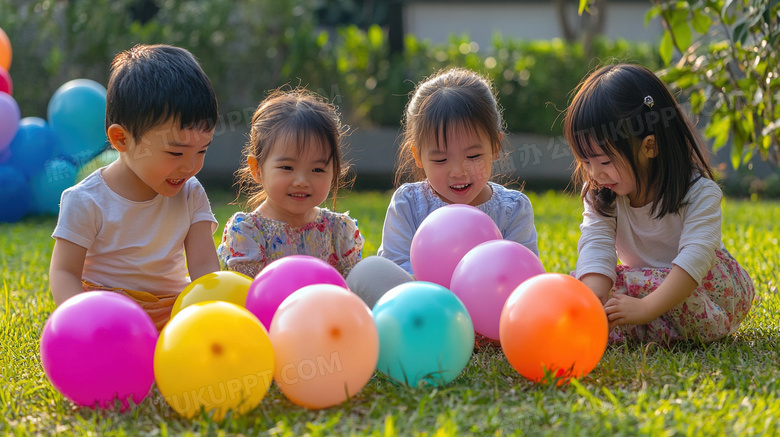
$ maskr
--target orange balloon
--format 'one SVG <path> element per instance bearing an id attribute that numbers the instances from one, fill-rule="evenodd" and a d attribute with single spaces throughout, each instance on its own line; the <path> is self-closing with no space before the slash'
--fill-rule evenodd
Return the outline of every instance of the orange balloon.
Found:
<path id="1" fill-rule="evenodd" d="M 555 273 L 546 273 L 529 278 L 516 288 L 507 300 L 501 314 L 499 333 L 502 348 L 508 361 L 520 374 L 529 379 L 538 382 L 544 379 L 546 371 L 557 379 L 559 385 L 574 377 L 580 378 L 588 374 L 599 362 L 606 348 L 608 336 L 608 322 L 601 302 L 586 285 L 571 276 Z"/>
<path id="2" fill-rule="evenodd" d="M 270 328 L 270 336 L 276 357 L 274 379 L 280 389 L 291 402 L 310 409 L 321 409 L 340 404 L 360 391 L 371 378 L 376 368 L 379 351 L 379 340 L 378 331 L 370 310 L 357 295 L 344 288 L 330 284 L 316 284 L 304 287 L 294 292 L 283 301 L 275 313 Z"/>
<path id="3" fill-rule="evenodd" d="M 12 49 L 10 41 L 6 33 L 0 27 L 0 65 L 7 71 L 9 72 L 12 58 Z"/>
<path id="4" fill-rule="evenodd" d="M 231 271 L 219 271 L 206 274 L 189 283 L 176 299 L 172 307 L 171 318 L 175 316 L 184 308 L 195 303 L 209 301 L 224 301 L 233 303 L 241 307 L 245 307 L 247 294 L 252 281 L 250 277 L 240 273 Z"/>

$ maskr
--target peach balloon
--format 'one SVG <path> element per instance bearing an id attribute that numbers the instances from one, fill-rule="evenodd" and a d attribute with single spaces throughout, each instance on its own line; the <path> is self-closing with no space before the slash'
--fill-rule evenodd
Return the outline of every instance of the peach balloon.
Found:
<path id="1" fill-rule="evenodd" d="M 379 348 L 378 332 L 370 310 L 357 295 L 342 287 L 331 284 L 316 284 L 300 288 L 285 299 L 278 308 L 271 323 L 270 336 L 276 357 L 274 379 L 282 392 L 293 403 L 311 409 L 321 409 L 340 404 L 360 391 L 372 377 L 378 360 Z"/>
<path id="2" fill-rule="evenodd" d="M 509 362 L 520 374 L 529 379 L 538 382 L 543 380 L 547 371 L 557 379 L 557 383 L 562 384 L 572 377 L 580 378 L 588 374 L 599 362 L 606 348 L 608 336 L 608 322 L 601 302 L 586 285 L 571 276 L 555 273 L 543 273 L 526 280 L 514 290 L 507 300 L 501 314 L 499 332 L 501 346 Z"/>

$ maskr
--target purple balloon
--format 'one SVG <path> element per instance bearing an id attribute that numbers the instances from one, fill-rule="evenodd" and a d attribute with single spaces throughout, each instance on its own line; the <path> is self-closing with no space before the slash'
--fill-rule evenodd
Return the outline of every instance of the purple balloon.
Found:
<path id="1" fill-rule="evenodd" d="M 246 309 L 253 313 L 263 324 L 268 331 L 275 313 L 282 301 L 294 292 L 303 287 L 315 284 L 333 284 L 344 288 L 348 288 L 344 279 L 336 269 L 323 260 L 308 255 L 293 255 L 278 259 L 267 266 L 256 276 L 249 288 L 246 301 Z"/>
<path id="2" fill-rule="evenodd" d="M 79 294 L 67 300 L 52 312 L 43 330 L 40 345 L 41 360 L 45 373 L 52 385 L 66 397 L 79 406 L 113 408 L 115 398 L 121 402 L 122 410 L 128 409 L 128 397 L 138 405 L 148 394 L 154 381 L 153 361 L 158 332 L 149 315 L 136 303 L 129 298 L 116 293 L 104 291 L 92 291 Z"/>
<path id="3" fill-rule="evenodd" d="M 17 131 L 21 115 L 18 104 L 12 96 L 8 94 L 0 92 L 0 151 L 5 150 L 9 145 L 13 139 Z"/>
<path id="4" fill-rule="evenodd" d="M 525 280 L 538 274 L 545 273 L 544 267 L 538 257 L 530 250 L 517 242 L 509 240 L 496 240 L 479 244 L 468 252 L 457 265 L 451 278 L 451 291 L 461 299 L 470 314 L 476 332 L 491 339 L 498 340 L 501 312 L 506 301 L 514 290 Z"/>
<path id="5" fill-rule="evenodd" d="M 452 274 L 457 264 L 466 253 L 477 245 L 486 241 L 502 239 L 502 235 L 497 226 L 488 215 L 475 207 L 463 204 L 451 204 L 436 210 L 425 218 L 413 237 L 410 253 L 411 265 L 416 280 L 433 282 L 449 289 Z"/>

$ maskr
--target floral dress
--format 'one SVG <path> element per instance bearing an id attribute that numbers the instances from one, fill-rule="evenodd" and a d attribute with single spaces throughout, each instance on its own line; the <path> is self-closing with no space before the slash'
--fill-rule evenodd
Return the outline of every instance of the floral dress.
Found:
<path id="1" fill-rule="evenodd" d="M 630 337 L 644 342 L 653 341 L 668 343 L 673 341 L 698 339 L 704 342 L 714 341 L 734 333 L 751 308 L 755 294 L 754 285 L 747 273 L 725 249 L 718 249 L 716 253 L 715 264 L 704 277 L 700 285 L 682 302 L 660 317 L 644 325 L 621 325 L 610 333 L 610 342 L 620 342 Z M 617 265 L 617 279 L 612 289 L 612 293 L 622 293 L 637 298 L 643 298 L 658 288 L 671 270 L 667 268 L 632 268 L 622 265 Z"/>
<path id="2" fill-rule="evenodd" d="M 338 213 L 322 207 L 314 221 L 298 228 L 291 227 L 287 223 L 263 217 L 258 211 L 235 213 L 225 225 L 222 241 L 217 250 L 218 256 L 224 268 L 254 277 L 269 263 L 283 257 L 293 255 L 309 255 L 326 261 L 345 276 L 360 259 L 364 238 L 359 231 L 355 220 L 346 213 Z"/>

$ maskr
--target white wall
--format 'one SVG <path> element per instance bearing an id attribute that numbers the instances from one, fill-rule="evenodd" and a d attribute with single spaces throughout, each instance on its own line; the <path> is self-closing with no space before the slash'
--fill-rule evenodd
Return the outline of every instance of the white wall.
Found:
<path id="1" fill-rule="evenodd" d="M 405 7 L 405 32 L 436 43 L 446 42 L 451 34 L 459 35 L 466 33 L 482 48 L 489 47 L 493 33 L 498 32 L 505 36 L 527 39 L 550 39 L 563 37 L 555 7 L 552 3 L 537 2 L 521 3 L 493 3 L 489 2 L 477 3 L 408 2 Z M 607 2 L 605 30 L 605 35 L 613 39 L 620 38 L 632 41 L 657 42 L 662 34 L 662 25 L 659 19 L 655 18 L 645 28 L 643 19 L 651 6 L 650 2 Z M 578 2 L 570 1 L 570 23 L 576 23 L 577 15 L 576 6 Z"/>

